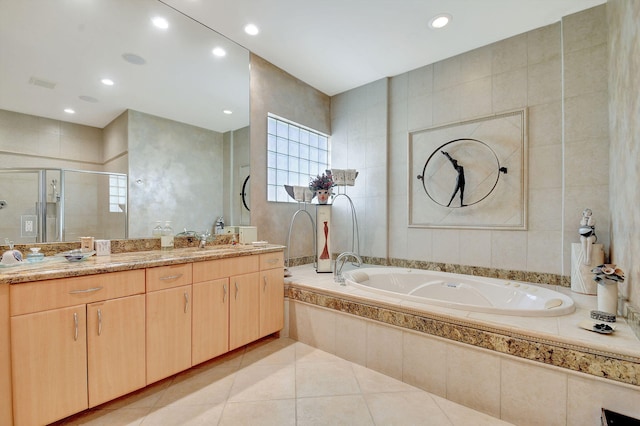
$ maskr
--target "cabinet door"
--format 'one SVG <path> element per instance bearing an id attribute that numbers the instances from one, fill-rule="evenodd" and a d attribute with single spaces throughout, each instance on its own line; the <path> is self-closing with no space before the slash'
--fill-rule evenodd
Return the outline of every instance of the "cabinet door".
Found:
<path id="1" fill-rule="evenodd" d="M 259 272 L 261 276 L 260 288 L 260 337 L 262 337 L 278 331 L 282 329 L 284 325 L 284 273 L 282 269 L 272 269 Z"/>
<path id="2" fill-rule="evenodd" d="M 145 362 L 145 295 L 137 295 L 128 297 L 101 302 L 94 303 L 87 306 L 87 336 L 89 407 L 95 406 L 143 387 L 146 385 Z"/>
<path id="3" fill-rule="evenodd" d="M 229 287 L 228 278 L 220 279 L 193 284 L 192 342 L 192 365 L 195 365 L 227 352 L 229 344 Z"/>
<path id="4" fill-rule="evenodd" d="M 232 350 L 259 338 L 259 310 L 260 306 L 259 283 L 259 272 L 249 274 L 239 275 L 230 277 L 231 296 L 230 300 L 229 349 Z"/>
<path id="5" fill-rule="evenodd" d="M 192 292 L 191 285 L 146 293 L 146 357 L 147 385 L 191 367 L 191 309 Z"/>
<path id="6" fill-rule="evenodd" d="M 86 306 L 82 305 L 11 317 L 12 384 L 13 382 L 14 425 L 40 425 L 49 423 L 88 408 L 87 393 L 86 311 Z"/>

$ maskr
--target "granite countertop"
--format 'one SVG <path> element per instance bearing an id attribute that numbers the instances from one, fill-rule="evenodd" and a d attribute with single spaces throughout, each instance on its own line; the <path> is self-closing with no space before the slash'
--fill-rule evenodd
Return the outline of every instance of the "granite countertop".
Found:
<path id="1" fill-rule="evenodd" d="M 193 247 L 185 248 L 177 248 L 165 251 L 157 250 L 132 252 L 112 254 L 108 256 L 92 256 L 84 260 L 76 262 L 71 262 L 60 256 L 46 256 L 43 261 L 33 263 L 25 261 L 16 266 L 6 266 L 0 267 L 0 284 L 14 284 L 58 278 L 64 278 L 161 266 L 180 264 L 184 263 L 244 256 L 281 251 L 285 247 L 278 245 L 268 245 L 264 247 L 255 247 L 251 245 L 241 245 L 218 245 L 208 246 L 202 249 Z"/>

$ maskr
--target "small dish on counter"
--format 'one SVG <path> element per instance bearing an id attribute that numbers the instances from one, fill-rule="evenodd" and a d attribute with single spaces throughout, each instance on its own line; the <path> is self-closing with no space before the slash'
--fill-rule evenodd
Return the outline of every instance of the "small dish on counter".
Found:
<path id="1" fill-rule="evenodd" d="M 76 262 L 84 260 L 94 255 L 96 252 L 95 250 L 87 251 L 83 251 L 79 249 L 74 249 L 76 250 L 72 250 L 65 252 L 59 253 L 58 256 L 62 256 L 71 262 Z"/>

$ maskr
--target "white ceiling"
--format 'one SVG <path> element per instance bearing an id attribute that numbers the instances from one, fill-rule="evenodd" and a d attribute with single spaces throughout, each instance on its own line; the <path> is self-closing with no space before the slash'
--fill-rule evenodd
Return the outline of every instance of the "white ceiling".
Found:
<path id="1" fill-rule="evenodd" d="M 244 48 L 156 0 L 0 0 L 0 108 L 23 113 L 102 128 L 128 108 L 221 132 L 249 125 L 249 54 Z M 145 65 L 133 65 L 122 58 L 123 53 L 134 53 L 146 59 Z M 164 16 L 169 22 L 169 28 L 162 31 L 151 24 L 153 16 Z M 31 77 L 56 84 L 53 90 L 28 83 Z M 224 58 L 215 58 L 210 51 L 217 46 L 225 47 L 227 54 Z M 116 85 L 108 87 L 99 83 L 104 76 L 113 79 Z M 85 102 L 79 96 L 90 96 L 98 102 Z M 77 112 L 70 116 L 62 111 L 71 107 Z M 224 109 L 233 110 L 233 115 L 223 114 Z"/>
<path id="2" fill-rule="evenodd" d="M 320 1 L 298 0 L 235 0 L 226 2 L 199 0 L 163 0 L 247 48 L 254 53 L 328 95 L 334 95 L 379 79 L 396 75 L 524 32 L 560 21 L 562 17 L 606 2 L 606 0 L 324 0 Z M 450 25 L 438 31 L 428 28 L 428 22 L 433 16 L 443 12 L 451 14 L 453 19 Z M 243 26 L 251 21 L 260 27 L 261 33 L 254 38 L 243 33 Z"/>
<path id="3" fill-rule="evenodd" d="M 563 16 L 601 4 L 607 0 L 327 0 L 312 2 L 308 0 L 107 0 L 0 0 L 0 109 L 4 109 L 102 128 L 127 108 L 223 132 L 245 126 L 249 121 L 248 53 L 242 46 L 328 95 L 334 95 L 382 78 L 396 75 L 560 20 Z M 453 15 L 452 24 L 437 32 L 428 27 L 428 20 L 441 11 Z M 169 31 L 160 33 L 149 25 L 149 18 L 156 13 L 168 16 L 171 23 Z M 147 58 L 146 66 L 132 65 L 122 60 L 121 55 L 127 51 Z M 221 44 L 230 52 L 221 62 L 210 55 L 211 48 Z M 56 83 L 55 89 L 46 89 L 28 83 L 31 76 Z M 242 31 L 247 22 L 255 23 L 262 31 L 253 38 Z M 98 82 L 105 75 L 117 81 L 114 87 L 104 87 Z M 80 100 L 79 95 L 97 98 L 97 104 Z M 78 112 L 71 117 L 61 111 L 71 106 Z M 220 113 L 226 108 L 234 110 L 232 117 Z M 203 24 L 198 26 L 189 16 Z M 187 15 L 181 15 L 167 5 Z"/>

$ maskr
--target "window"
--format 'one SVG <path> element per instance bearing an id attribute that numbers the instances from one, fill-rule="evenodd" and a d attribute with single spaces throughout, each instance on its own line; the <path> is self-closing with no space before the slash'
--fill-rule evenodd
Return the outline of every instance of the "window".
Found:
<path id="1" fill-rule="evenodd" d="M 119 213 L 124 211 L 123 206 L 127 205 L 126 204 L 127 192 L 127 180 L 126 176 L 110 175 L 109 178 L 109 211 Z"/>
<path id="2" fill-rule="evenodd" d="M 267 200 L 277 202 L 297 202 L 286 193 L 283 185 L 302 186 L 308 186 L 310 179 L 325 172 L 329 168 L 329 139 L 327 135 L 273 115 L 269 113 L 268 117 L 267 142 Z"/>

